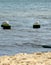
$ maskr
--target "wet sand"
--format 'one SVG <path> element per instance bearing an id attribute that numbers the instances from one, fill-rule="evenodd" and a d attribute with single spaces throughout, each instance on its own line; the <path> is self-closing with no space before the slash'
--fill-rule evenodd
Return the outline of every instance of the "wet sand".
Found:
<path id="1" fill-rule="evenodd" d="M 51 65 L 51 52 L 39 52 L 37 53 L 33 53 L 29 54 L 25 53 L 21 53 L 11 56 L 6 56 L 8 55 L 2 56 L 0 56 L 0 65 Z"/>

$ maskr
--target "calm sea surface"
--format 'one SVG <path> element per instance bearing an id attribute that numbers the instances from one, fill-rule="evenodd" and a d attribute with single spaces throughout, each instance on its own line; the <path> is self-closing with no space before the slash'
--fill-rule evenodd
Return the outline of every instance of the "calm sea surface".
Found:
<path id="1" fill-rule="evenodd" d="M 51 45 L 51 0 L 0 0 L 0 55 L 7 55 L 5 54 L 10 55 L 18 53 L 27 53 L 40 52 L 51 51 L 51 48 L 44 48 L 40 46 L 43 45 Z M 10 25 L 11 25 L 11 30 L 3 30 L 1 27 L 2 22 L 6 21 L 7 20 L 8 20 Z M 36 21 L 39 20 L 40 22 L 41 28 L 39 29 L 33 29 L 33 25 L 35 21 Z"/>

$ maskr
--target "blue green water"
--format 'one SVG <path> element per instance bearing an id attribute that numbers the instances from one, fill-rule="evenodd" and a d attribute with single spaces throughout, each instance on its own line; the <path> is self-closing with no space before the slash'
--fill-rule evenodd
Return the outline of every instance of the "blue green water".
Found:
<path id="1" fill-rule="evenodd" d="M 38 52 L 43 51 L 41 52 L 47 51 L 51 51 L 51 49 L 49 48 L 43 48 L 40 46 L 38 45 L 45 45 L 43 44 L 47 45 L 51 45 L 51 0 L 0 0 L 0 24 L 1 26 L 2 22 L 7 21 L 8 19 L 10 26 L 11 24 L 11 30 L 3 30 L 1 27 L 0 25 L 0 54 L 1 55 L 6 55 L 4 54 L 10 55 L 18 53 L 29 53 Z M 40 22 L 41 28 L 39 29 L 33 29 L 33 25 L 35 21 L 36 22 L 38 19 Z M 39 46 L 36 46 L 37 45 Z"/>

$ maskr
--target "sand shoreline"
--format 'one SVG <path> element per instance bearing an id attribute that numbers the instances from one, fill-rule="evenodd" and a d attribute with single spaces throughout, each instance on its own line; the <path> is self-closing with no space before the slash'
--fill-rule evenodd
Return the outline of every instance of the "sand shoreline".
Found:
<path id="1" fill-rule="evenodd" d="M 51 65 L 51 52 L 38 52 L 40 53 L 35 53 L 29 54 L 25 53 L 21 53 L 11 56 L 6 56 L 8 55 L 2 56 L 0 56 L 0 65 Z"/>

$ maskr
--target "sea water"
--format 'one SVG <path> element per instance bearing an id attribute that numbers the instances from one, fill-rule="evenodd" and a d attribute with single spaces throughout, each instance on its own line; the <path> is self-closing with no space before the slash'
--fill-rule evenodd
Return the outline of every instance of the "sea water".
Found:
<path id="1" fill-rule="evenodd" d="M 0 55 L 10 55 L 18 53 L 29 53 L 38 52 L 42 52 L 51 51 L 51 48 L 44 48 L 40 45 L 51 45 L 51 0 L 0 0 Z M 11 26 L 11 30 L 3 30 L 1 27 L 2 22 L 3 22 L 5 21 L 9 21 L 9 23 Z M 36 21 L 40 21 L 41 28 L 37 29 L 33 29 L 33 25 L 35 21 L 36 23 Z"/>

